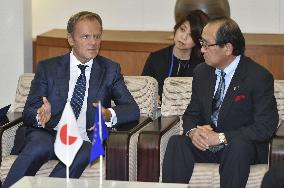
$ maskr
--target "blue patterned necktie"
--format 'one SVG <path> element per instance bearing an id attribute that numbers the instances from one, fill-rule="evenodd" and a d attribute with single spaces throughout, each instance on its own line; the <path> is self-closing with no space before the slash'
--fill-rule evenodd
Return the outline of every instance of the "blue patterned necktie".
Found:
<path id="1" fill-rule="evenodd" d="M 211 118 L 212 122 L 216 128 L 217 126 L 218 117 L 220 109 L 223 99 L 224 92 L 225 88 L 225 72 L 221 71 L 220 79 L 217 90 L 216 91 L 213 99 L 212 106 L 212 113 Z"/>
<path id="2" fill-rule="evenodd" d="M 78 78 L 76 82 L 76 83 L 70 103 L 76 118 L 77 120 L 78 118 L 83 104 L 86 88 L 86 81 L 85 70 L 87 66 L 88 65 L 81 65 L 82 64 L 78 65 L 79 69 L 80 67 L 81 73 Z"/>

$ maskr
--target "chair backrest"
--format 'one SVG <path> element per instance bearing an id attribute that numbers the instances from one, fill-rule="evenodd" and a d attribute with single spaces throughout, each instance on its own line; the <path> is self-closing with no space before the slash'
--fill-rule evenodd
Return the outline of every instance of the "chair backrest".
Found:
<path id="1" fill-rule="evenodd" d="M 170 77 L 165 80 L 163 91 L 162 110 L 162 115 L 164 116 L 175 115 L 183 115 L 184 112 L 186 108 L 190 101 L 191 93 L 191 91 L 192 77 Z M 284 80 L 275 80 L 274 83 L 274 94 L 277 102 L 277 106 L 280 119 L 284 121 Z"/>
<path id="2" fill-rule="evenodd" d="M 158 88 L 158 84 L 156 80 L 154 78 L 147 76 L 124 76 L 125 82 L 127 87 L 137 103 L 140 109 L 140 114 L 151 118 L 154 119 L 156 113 L 157 107 Z M 23 73 L 19 78 L 16 93 L 13 109 L 14 112 L 22 112 L 31 86 L 31 82 L 33 79 L 35 74 L 33 73 Z"/>
<path id="3" fill-rule="evenodd" d="M 140 109 L 140 114 L 144 116 L 151 117 L 149 118 L 155 119 L 158 103 L 157 98 L 158 100 L 158 85 L 157 81 L 153 78 L 148 76 L 124 76 L 124 79 L 127 87 L 134 99 L 137 103 Z"/>
<path id="4" fill-rule="evenodd" d="M 275 80 L 274 83 L 274 94 L 277 102 L 277 106 L 279 117 L 279 121 L 282 121 L 283 124 L 284 120 L 284 80 Z"/>
<path id="5" fill-rule="evenodd" d="M 13 106 L 12 111 L 17 112 L 22 112 L 24 108 L 26 100 L 30 90 L 31 85 L 31 81 L 33 80 L 35 74 L 33 73 L 23 73 L 19 78 L 16 93 L 15 100 Z"/>
<path id="6" fill-rule="evenodd" d="M 161 112 L 162 116 L 168 116 L 175 115 L 182 116 L 187 107 L 189 103 L 191 98 L 192 84 L 192 77 L 167 77 L 164 83 L 162 98 Z"/>

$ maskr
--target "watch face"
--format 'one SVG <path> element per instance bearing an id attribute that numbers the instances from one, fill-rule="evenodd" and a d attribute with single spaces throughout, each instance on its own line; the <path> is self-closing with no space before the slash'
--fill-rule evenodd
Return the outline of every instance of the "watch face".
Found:
<path id="1" fill-rule="evenodd" d="M 223 133 L 219 133 L 219 141 L 220 143 L 224 143 L 225 141 L 225 135 Z"/>

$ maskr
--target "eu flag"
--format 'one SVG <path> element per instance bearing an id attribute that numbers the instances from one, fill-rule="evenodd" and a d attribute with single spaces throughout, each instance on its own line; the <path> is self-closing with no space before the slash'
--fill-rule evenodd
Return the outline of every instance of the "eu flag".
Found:
<path id="1" fill-rule="evenodd" d="M 99 102 L 97 106 L 95 117 L 94 129 L 93 134 L 92 143 L 92 147 L 90 157 L 90 163 L 91 163 L 96 160 L 99 156 L 104 155 L 105 153 L 103 145 L 103 141 L 107 139 L 108 137 L 108 132 L 107 127 L 104 121 L 101 108 L 101 103 Z"/>

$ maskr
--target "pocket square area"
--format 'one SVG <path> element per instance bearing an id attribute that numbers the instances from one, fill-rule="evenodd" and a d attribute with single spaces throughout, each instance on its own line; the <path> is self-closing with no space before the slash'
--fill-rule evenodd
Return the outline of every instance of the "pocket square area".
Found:
<path id="1" fill-rule="evenodd" d="M 236 102 L 238 102 L 247 98 L 246 97 L 245 95 L 237 95 L 234 100 Z"/>

